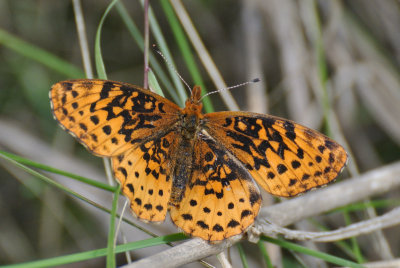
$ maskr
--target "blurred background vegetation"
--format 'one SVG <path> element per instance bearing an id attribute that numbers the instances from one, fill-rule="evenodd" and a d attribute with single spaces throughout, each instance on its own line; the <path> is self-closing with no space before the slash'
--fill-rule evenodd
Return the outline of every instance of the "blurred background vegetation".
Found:
<path id="1" fill-rule="evenodd" d="M 230 92 L 241 110 L 268 113 L 287 118 L 324 132 L 343 144 L 351 154 L 349 166 L 342 179 L 400 160 L 400 81 L 399 77 L 400 57 L 400 3 L 394 0 L 380 1 L 284 1 L 274 0 L 228 1 L 188 0 L 183 3 L 204 44 L 227 85 L 233 85 L 259 77 L 262 81 L 247 88 L 234 89 Z M 91 155 L 71 137 L 58 127 L 51 114 L 48 95 L 51 85 L 61 80 L 85 77 L 80 50 L 72 1 L 32 0 L 0 0 L 0 149 L 47 165 L 106 182 L 101 160 Z M 0 265 L 33 260 L 104 247 L 106 243 L 108 215 L 81 203 L 59 190 L 52 188 L 4 160 L 0 160 Z M 143 85 L 143 53 L 128 30 L 118 11 L 114 8 L 104 22 L 101 39 L 102 53 L 109 79 Z M 165 12 L 159 1 L 152 1 L 151 5 L 178 71 L 191 86 L 194 82 Z M 101 17 L 110 1 L 102 0 L 83 0 L 82 6 L 92 63 L 95 34 Z M 112 198 L 110 193 L 87 187 L 64 178 L 54 176 L 58 181 L 109 208 Z M 143 30 L 143 10 L 139 1 L 123 1 L 126 10 L 139 29 Z M 202 64 L 202 59 L 191 46 L 193 55 L 207 90 L 220 88 Z M 371 261 L 381 258 L 365 240 L 359 240 L 364 259 Z M 396 234 L 387 237 L 392 253 L 399 255 L 399 230 L 392 227 L 391 232 Z M 210 96 L 215 111 L 227 110 L 226 100 L 216 95 Z M 161 246 L 135 252 L 133 258 L 139 258 L 167 248 Z M 261 257 L 249 251 L 254 246 L 245 243 L 251 264 L 261 263 Z M 165 227 L 150 227 L 162 234 L 176 232 L 167 223 Z M 380 199 L 399 201 L 398 189 Z M 324 246 L 331 254 L 348 257 L 336 247 Z M 344 220 L 330 219 L 327 224 L 332 228 L 342 225 Z M 145 234 L 138 232 L 127 241 L 148 238 Z M 82 266 L 103 264 L 103 258 L 82 264 Z M 53 66 L 53 57 L 57 57 L 63 64 Z M 157 57 L 164 71 L 169 72 L 162 60 Z M 150 34 L 150 44 L 158 42 Z M 170 77 L 159 84 L 172 83 Z M 165 90 L 167 98 L 175 95 Z M 354 214 L 352 218 L 356 221 L 360 215 Z"/>

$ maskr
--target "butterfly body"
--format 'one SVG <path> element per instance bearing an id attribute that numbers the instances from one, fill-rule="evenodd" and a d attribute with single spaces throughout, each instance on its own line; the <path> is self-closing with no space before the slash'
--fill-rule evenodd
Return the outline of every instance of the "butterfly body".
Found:
<path id="1" fill-rule="evenodd" d="M 347 155 L 342 147 L 324 135 L 286 119 L 248 112 L 221 112 L 202 114 L 201 87 L 195 87 L 183 108 L 156 94 L 136 86 L 114 81 L 93 79 L 63 81 L 54 85 L 50 93 L 53 114 L 58 122 L 92 152 L 97 155 L 111 157 L 115 177 L 121 184 L 124 195 L 128 197 L 134 214 L 144 221 L 163 221 L 168 210 L 173 222 L 186 233 L 214 242 L 241 234 L 254 222 L 261 205 L 261 195 L 257 183 L 268 192 L 278 196 L 289 197 L 326 184 L 334 179 L 346 163 Z"/>

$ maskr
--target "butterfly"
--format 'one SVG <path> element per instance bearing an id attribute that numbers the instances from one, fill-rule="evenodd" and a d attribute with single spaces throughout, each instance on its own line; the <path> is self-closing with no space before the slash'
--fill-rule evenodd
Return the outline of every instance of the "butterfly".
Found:
<path id="1" fill-rule="evenodd" d="M 235 112 L 227 111 L 202 114 L 201 87 L 194 87 L 183 108 L 163 97 L 135 85 L 107 80 L 83 79 L 58 82 L 51 88 L 50 97 L 52 112 L 61 127 L 71 134 L 92 153 L 98 156 L 111 158 L 114 175 L 121 185 L 123 193 L 129 200 L 132 211 L 139 219 L 149 222 L 163 222 L 168 211 L 174 224 L 187 234 L 212 242 L 216 242 L 242 234 L 252 225 L 259 212 L 262 201 L 259 186 L 272 195 L 283 197 L 292 197 L 311 189 L 325 185 L 335 179 L 347 162 L 347 154 L 343 147 L 323 134 L 286 119 L 268 115 L 239 111 Z"/>

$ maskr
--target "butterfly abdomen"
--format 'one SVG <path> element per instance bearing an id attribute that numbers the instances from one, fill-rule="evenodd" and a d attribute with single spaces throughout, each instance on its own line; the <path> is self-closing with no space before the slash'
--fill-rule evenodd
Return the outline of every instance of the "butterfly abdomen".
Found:
<path id="1" fill-rule="evenodd" d="M 175 206 L 180 203 L 182 199 L 189 180 L 192 173 L 193 154 L 193 139 L 187 139 L 183 138 L 180 143 L 177 151 L 182 155 L 176 158 L 175 166 L 173 170 L 173 177 L 170 201 L 170 205 Z"/>
<path id="2" fill-rule="evenodd" d="M 194 160 L 193 151 L 194 153 L 194 145 L 195 137 L 200 130 L 200 123 L 199 114 L 197 109 L 193 110 L 188 109 L 187 105 L 182 115 L 178 124 L 177 130 L 182 138 L 180 140 L 177 152 L 181 154 L 176 159 L 175 166 L 173 170 L 173 178 L 171 196 L 170 200 L 170 204 L 176 206 L 182 200 L 185 190 L 192 175 L 192 168 Z"/>

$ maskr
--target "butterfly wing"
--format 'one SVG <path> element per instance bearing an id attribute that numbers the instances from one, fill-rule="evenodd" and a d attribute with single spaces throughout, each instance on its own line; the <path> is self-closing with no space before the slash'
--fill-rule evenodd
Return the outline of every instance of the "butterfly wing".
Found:
<path id="1" fill-rule="evenodd" d="M 179 107 L 170 101 L 145 89 L 125 83 L 95 79 L 89 80 L 84 79 L 64 81 L 57 83 L 53 86 L 50 92 L 50 98 L 53 115 L 62 127 L 74 136 L 89 150 L 93 153 L 100 156 L 117 156 L 130 148 L 131 144 L 151 135 L 174 124 L 178 119 Z"/>
<path id="2" fill-rule="evenodd" d="M 229 151 L 247 168 L 254 179 L 268 192 L 274 195 L 285 197 L 295 196 L 310 189 L 324 185 L 335 179 L 344 166 L 347 160 L 347 154 L 343 147 L 322 134 L 288 120 L 266 115 L 246 112 L 218 112 L 205 115 L 206 129 L 211 136 L 222 143 L 225 148 Z"/>
<path id="3" fill-rule="evenodd" d="M 171 206 L 170 211 L 171 217 L 174 223 L 186 233 L 210 241 L 219 241 L 229 237 L 243 233 L 253 222 L 258 213 L 261 203 L 261 198 L 259 190 L 248 171 L 227 151 L 215 140 L 205 133 L 198 135 L 194 145 L 194 162 L 192 168 L 192 175 L 186 187 L 182 200 L 175 206 Z"/>
<path id="4" fill-rule="evenodd" d="M 174 165 L 176 150 L 179 137 L 175 131 L 172 130 L 161 133 L 153 138 L 147 140 L 139 145 L 112 159 L 114 174 L 121 184 L 124 195 L 129 199 L 132 210 L 137 217 L 146 221 L 164 221 L 168 208 L 168 203 L 171 193 L 172 180 L 171 169 Z"/>

